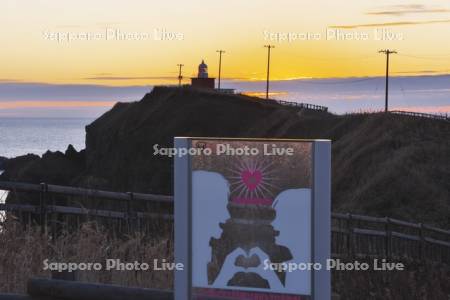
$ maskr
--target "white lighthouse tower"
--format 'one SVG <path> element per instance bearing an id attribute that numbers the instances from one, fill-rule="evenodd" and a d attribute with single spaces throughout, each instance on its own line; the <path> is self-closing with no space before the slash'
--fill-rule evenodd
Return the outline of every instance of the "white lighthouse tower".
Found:
<path id="1" fill-rule="evenodd" d="M 193 87 L 205 89 L 214 89 L 215 87 L 215 78 L 210 78 L 208 74 L 208 67 L 206 63 L 202 60 L 198 67 L 198 73 L 196 78 L 191 78 L 191 84 Z"/>
<path id="2" fill-rule="evenodd" d="M 203 59 L 201 63 L 198 67 L 198 78 L 208 78 L 208 67 L 205 63 Z"/>

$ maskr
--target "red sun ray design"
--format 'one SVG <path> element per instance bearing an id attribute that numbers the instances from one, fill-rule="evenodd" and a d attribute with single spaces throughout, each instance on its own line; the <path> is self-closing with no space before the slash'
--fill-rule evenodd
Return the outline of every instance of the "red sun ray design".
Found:
<path id="1" fill-rule="evenodd" d="M 274 191 L 278 189 L 278 188 L 274 182 L 277 178 L 274 174 L 273 163 L 262 160 L 254 159 L 248 159 L 244 160 L 238 160 L 228 169 L 231 174 L 228 178 L 230 182 L 231 202 L 238 204 L 269 205 L 271 205 L 275 195 Z"/>

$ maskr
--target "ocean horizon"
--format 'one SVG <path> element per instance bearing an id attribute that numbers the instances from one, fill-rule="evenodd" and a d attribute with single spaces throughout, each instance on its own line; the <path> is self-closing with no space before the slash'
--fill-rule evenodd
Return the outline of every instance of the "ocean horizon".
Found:
<path id="1" fill-rule="evenodd" d="M 75 85 L 61 85 L 14 83 L 0 83 L 0 155 L 9 158 L 30 153 L 41 155 L 47 151 L 65 151 L 70 143 L 78 150 L 85 149 L 85 131 L 84 127 L 110 109 L 117 102 L 127 102 L 138 101 L 151 90 L 152 86 L 119 87 Z M 285 80 L 272 80 L 270 87 L 270 98 L 294 102 L 309 103 L 328 107 L 330 112 L 338 114 L 383 111 L 385 94 L 385 77 L 361 77 L 359 78 L 299 79 Z M 450 114 L 450 75 L 439 75 L 437 76 L 414 76 L 392 77 L 390 81 L 389 109 L 438 114 Z M 222 88 L 234 88 L 236 92 L 265 98 L 265 81 L 256 81 L 223 80 Z M 22 108 L 20 99 L 38 103 L 43 100 L 49 107 Z M 64 107 L 65 101 L 81 103 L 80 107 Z M 104 103 L 98 107 L 93 104 L 100 102 Z M 6 103 L 10 106 L 2 107 L 2 103 Z"/>
<path id="2" fill-rule="evenodd" d="M 92 122 L 95 118 L 56 118 L 52 117 L 36 118 L 13 117 L 3 118 L 0 118 L 0 156 L 10 158 L 28 154 L 42 155 L 47 151 L 65 151 L 70 143 L 78 150 L 85 149 L 85 126 Z"/>
<path id="3" fill-rule="evenodd" d="M 9 83 L 0 81 L 0 118 L 9 117 L 25 117 L 96 118 L 108 110 L 117 102 L 131 102 L 138 101 L 143 98 L 145 94 L 151 91 L 152 86 L 118 86 L 69 84 Z M 308 79 L 274 80 L 270 81 L 270 98 L 278 100 L 314 104 L 328 107 L 330 112 L 340 114 L 359 112 L 371 112 L 384 110 L 385 94 L 385 77 L 372 77 Z M 434 76 L 398 76 L 390 78 L 389 91 L 389 109 L 394 110 L 403 110 L 427 113 L 442 114 L 450 113 L 450 75 L 436 75 Z M 235 89 L 236 92 L 265 98 L 266 81 L 248 81 L 224 79 L 222 83 L 222 88 Z"/>

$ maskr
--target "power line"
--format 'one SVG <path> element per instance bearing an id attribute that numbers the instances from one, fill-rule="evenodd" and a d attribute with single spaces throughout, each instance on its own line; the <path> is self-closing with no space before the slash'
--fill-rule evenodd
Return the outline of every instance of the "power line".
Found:
<path id="1" fill-rule="evenodd" d="M 389 80 L 389 60 L 390 54 L 397 54 L 397 52 L 396 51 L 392 51 L 388 49 L 384 50 L 380 50 L 379 53 L 382 53 L 386 55 L 386 75 L 385 94 L 385 112 L 388 112 L 388 98 Z"/>
<path id="2" fill-rule="evenodd" d="M 216 52 L 220 53 L 219 54 L 219 66 L 218 83 L 218 89 L 220 92 L 221 86 L 221 68 L 222 58 L 222 54 L 226 52 L 223 50 L 217 50 Z"/>
<path id="3" fill-rule="evenodd" d="M 181 86 L 181 81 L 183 77 L 182 76 L 182 67 L 185 65 L 181 64 L 177 64 L 177 65 L 179 68 L 179 74 L 178 76 L 179 86 Z"/>
<path id="4" fill-rule="evenodd" d="M 270 59 L 271 49 L 276 47 L 272 45 L 265 45 L 264 48 L 265 46 L 268 50 L 268 55 L 267 68 L 267 72 L 266 89 L 266 99 L 270 98 L 269 97 L 269 83 L 270 65 Z"/>

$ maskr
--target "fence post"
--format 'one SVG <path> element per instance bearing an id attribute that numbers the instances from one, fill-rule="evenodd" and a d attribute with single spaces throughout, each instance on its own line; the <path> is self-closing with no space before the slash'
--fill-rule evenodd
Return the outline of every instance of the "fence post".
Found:
<path id="1" fill-rule="evenodd" d="M 385 255 L 388 260 L 391 258 L 392 254 L 392 231 L 390 219 L 391 218 L 385 217 L 385 223 L 386 239 L 385 243 L 386 247 L 386 251 Z"/>
<path id="2" fill-rule="evenodd" d="M 348 258 L 352 258 L 354 254 L 354 250 L 353 235 L 354 235 L 353 228 L 352 214 L 348 213 L 347 216 L 347 250 Z"/>
<path id="3" fill-rule="evenodd" d="M 420 256 L 419 256 L 422 261 L 425 258 L 426 244 L 425 238 L 424 227 L 422 223 L 419 223 L 419 227 L 420 245 Z"/>
<path id="4" fill-rule="evenodd" d="M 55 205 L 56 205 L 54 197 L 52 197 L 51 205 L 51 209 L 47 210 L 50 215 L 49 217 L 51 224 L 50 223 L 51 229 L 51 235 L 53 240 L 55 240 L 57 236 L 57 214 L 54 210 Z"/>
<path id="5" fill-rule="evenodd" d="M 46 212 L 46 200 L 48 189 L 48 187 L 46 183 L 41 183 L 40 186 L 41 187 L 40 194 L 40 215 L 39 222 L 40 220 L 41 233 L 47 232 L 46 231 L 46 223 L 47 219 Z"/>
<path id="6" fill-rule="evenodd" d="M 134 225 L 133 206 L 134 199 L 134 195 L 132 192 L 128 192 L 127 206 L 127 222 L 128 232 L 130 233 Z"/>

